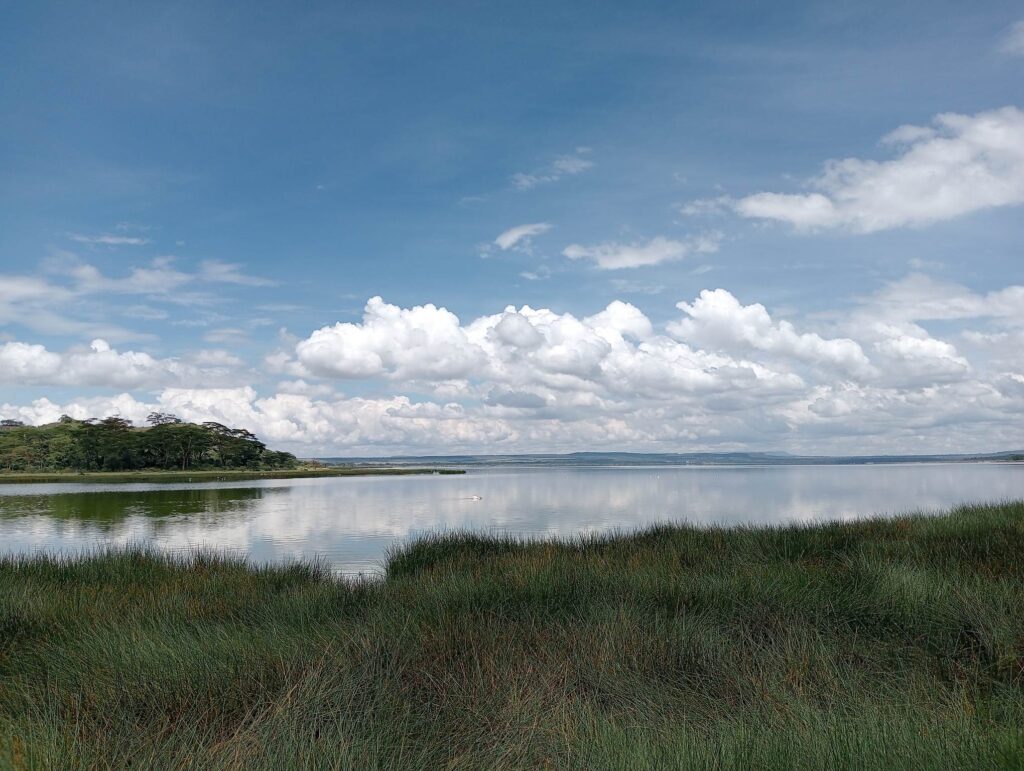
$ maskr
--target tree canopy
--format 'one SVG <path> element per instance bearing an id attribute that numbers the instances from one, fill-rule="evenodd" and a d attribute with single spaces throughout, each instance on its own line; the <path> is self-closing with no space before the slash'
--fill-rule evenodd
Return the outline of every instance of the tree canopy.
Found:
<path id="1" fill-rule="evenodd" d="M 20 420 L 0 419 L 0 469 L 10 471 L 123 471 L 157 469 L 177 470 L 232 469 L 270 469 L 291 468 L 297 465 L 297 459 L 290 453 L 269 450 L 255 435 L 246 429 L 232 428 L 216 422 L 188 423 L 169 413 L 154 412 L 149 415 L 146 427 L 137 427 L 123 417 L 111 416 L 101 419 L 76 420 L 64 414 L 56 423 L 36 427 L 24 425 Z"/>

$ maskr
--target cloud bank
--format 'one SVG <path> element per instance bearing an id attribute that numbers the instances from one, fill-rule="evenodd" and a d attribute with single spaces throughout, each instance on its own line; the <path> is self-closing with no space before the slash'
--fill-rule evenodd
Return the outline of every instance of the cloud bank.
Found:
<path id="1" fill-rule="evenodd" d="M 1024 287 L 1015 285 L 983 293 L 914 273 L 856 302 L 851 312 L 814 327 L 774 315 L 762 303 L 746 302 L 724 288 L 707 289 L 677 304 L 678 316 L 658 326 L 637 306 L 617 300 L 587 317 L 524 304 L 464 322 L 448 309 L 430 304 L 403 309 L 376 296 L 368 301 L 361 321 L 323 326 L 268 357 L 266 367 L 282 380 L 265 395 L 253 383 L 254 373 L 224 351 L 179 360 L 114 349 L 98 340 L 89 348 L 57 353 L 37 344 L 12 341 L 0 346 L 0 370 L 8 384 L 90 385 L 118 393 L 110 396 L 43 399 L 0 407 L 0 416 L 45 423 L 65 412 L 79 418 L 116 413 L 139 421 L 156 408 L 193 420 L 216 420 L 251 428 L 272 443 L 304 453 L 355 453 L 564 451 L 591 448 L 684 450 L 745 447 L 809 452 L 976 451 L 1018 447 L 1024 423 Z M 953 320 L 971 325 L 941 336 L 928 327 Z"/>

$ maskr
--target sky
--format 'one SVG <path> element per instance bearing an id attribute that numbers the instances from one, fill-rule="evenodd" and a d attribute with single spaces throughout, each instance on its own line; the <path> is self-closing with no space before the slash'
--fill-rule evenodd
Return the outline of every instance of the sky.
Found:
<path id="1" fill-rule="evenodd" d="M 0 41 L 0 415 L 34 424 L 117 414 L 141 424 L 153 410 L 250 428 L 273 447 L 304 455 L 743 450 L 833 454 L 997 451 L 1024 448 L 1024 12 L 1018 2 L 377 2 L 108 2 L 72 4 L 40 1 L 7 6 Z"/>

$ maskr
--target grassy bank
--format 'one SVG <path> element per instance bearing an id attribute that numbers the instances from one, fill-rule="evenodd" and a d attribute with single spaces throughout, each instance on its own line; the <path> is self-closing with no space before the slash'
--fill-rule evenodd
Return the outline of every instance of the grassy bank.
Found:
<path id="1" fill-rule="evenodd" d="M 704 529 L 661 527 L 637 534 L 553 543 L 452 535 L 413 542 L 391 555 L 386 580 L 368 583 L 338 580 L 314 565 L 257 568 L 226 558 L 201 554 L 183 561 L 139 553 L 105 554 L 74 563 L 41 558 L 0 560 L 0 764 L 42 767 L 279 768 L 874 768 L 1020 768 L 1024 757 L 1024 503 L 958 509 L 944 516 L 772 529 Z"/>
<path id="2" fill-rule="evenodd" d="M 151 483 L 230 481 L 265 479 L 281 479 L 380 475 L 464 474 L 463 470 L 451 469 L 381 467 L 311 467 L 307 468 L 256 471 L 236 470 L 171 471 L 94 472 L 0 472 L 0 483 L 49 483 L 74 482 L 122 483 L 126 482 Z"/>

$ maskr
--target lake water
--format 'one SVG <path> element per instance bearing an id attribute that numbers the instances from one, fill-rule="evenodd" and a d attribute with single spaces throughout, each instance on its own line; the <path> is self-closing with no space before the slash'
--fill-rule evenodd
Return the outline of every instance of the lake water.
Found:
<path id="1" fill-rule="evenodd" d="M 0 485 L 0 553 L 72 552 L 107 544 L 144 543 L 171 550 L 205 547 L 232 550 L 260 562 L 299 558 L 321 558 L 343 572 L 378 572 L 388 547 L 418 533 L 469 528 L 481 531 L 562 536 L 613 529 L 629 530 L 656 522 L 681 521 L 702 524 L 771 523 L 841 519 L 915 511 L 933 511 L 961 503 L 1024 499 L 1024 465 L 981 463 L 836 466 L 699 467 L 572 467 L 472 469 L 464 476 L 357 477 L 191 484 L 60 484 Z"/>

